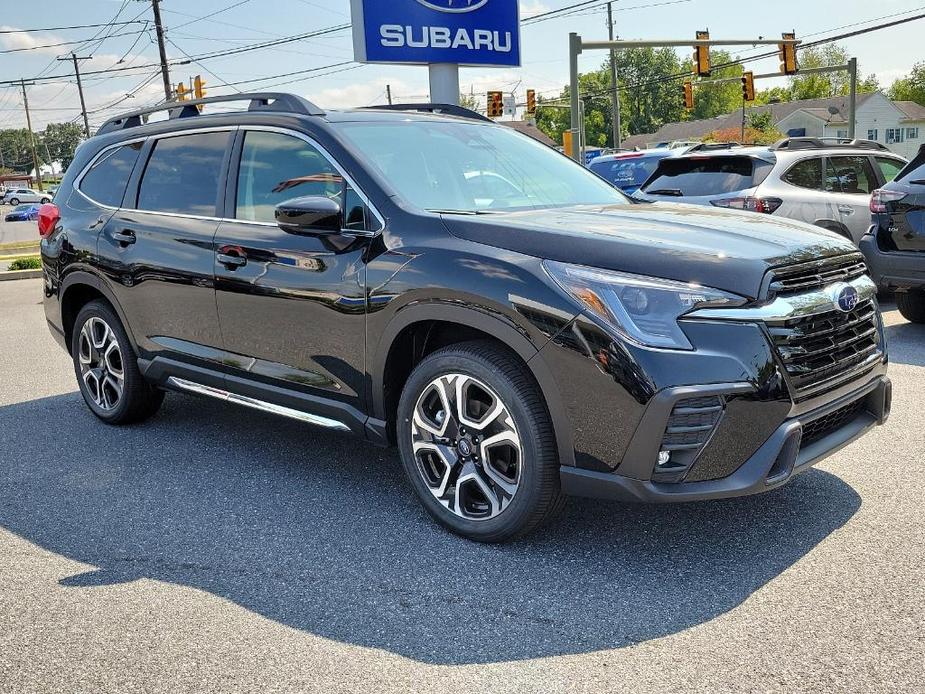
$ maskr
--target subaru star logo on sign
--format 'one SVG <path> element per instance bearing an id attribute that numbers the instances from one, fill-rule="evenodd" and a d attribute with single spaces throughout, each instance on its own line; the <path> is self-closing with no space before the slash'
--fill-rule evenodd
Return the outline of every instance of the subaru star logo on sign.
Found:
<path id="1" fill-rule="evenodd" d="M 859 301 L 859 294 L 856 288 L 850 285 L 846 284 L 834 287 L 835 302 L 840 310 L 847 313 L 853 310 L 857 305 Z"/>
<path id="2" fill-rule="evenodd" d="M 444 63 L 471 66 L 520 66 L 519 6 L 516 0 L 351 0 L 355 58 L 359 62 L 426 64 Z"/>

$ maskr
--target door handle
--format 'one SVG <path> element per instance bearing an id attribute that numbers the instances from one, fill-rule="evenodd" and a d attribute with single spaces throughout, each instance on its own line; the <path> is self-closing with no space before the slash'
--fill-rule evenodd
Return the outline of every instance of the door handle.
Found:
<path id="1" fill-rule="evenodd" d="M 133 230 L 128 229 L 124 229 L 120 231 L 113 232 L 112 238 L 123 246 L 127 246 L 136 242 L 136 236 Z"/>
<path id="2" fill-rule="evenodd" d="M 852 207 L 844 205 L 839 205 L 838 208 L 839 212 L 846 215 L 850 215 L 854 213 L 854 209 Z"/>
<path id="3" fill-rule="evenodd" d="M 233 270 L 246 265 L 247 261 L 246 257 L 236 253 L 238 252 L 225 253 L 219 252 L 216 256 L 217 261 L 228 269 Z"/>

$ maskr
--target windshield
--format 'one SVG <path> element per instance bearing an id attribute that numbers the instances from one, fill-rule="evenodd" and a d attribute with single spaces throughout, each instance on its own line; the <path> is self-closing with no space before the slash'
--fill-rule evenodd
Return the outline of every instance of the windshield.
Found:
<path id="1" fill-rule="evenodd" d="M 744 156 L 721 156 L 704 157 L 700 156 L 673 159 L 662 159 L 654 176 L 643 187 L 643 191 L 651 195 L 662 196 L 711 196 L 749 189 L 760 184 L 774 166 L 770 163 L 761 159 Z"/>
<path id="2" fill-rule="evenodd" d="M 496 210 L 535 209 L 585 204 L 596 205 L 625 203 L 627 199 L 622 194 L 586 169 L 541 143 L 504 127 L 462 122 L 415 121 L 355 122 L 338 124 L 339 129 L 367 163 L 374 166 L 403 199 L 420 208 L 432 211 L 464 213 L 478 213 Z"/>
<path id="3" fill-rule="evenodd" d="M 592 171 L 618 187 L 639 187 L 654 172 L 660 159 L 656 157 L 642 158 L 627 157 L 614 159 L 607 161 L 592 161 L 589 167 Z"/>

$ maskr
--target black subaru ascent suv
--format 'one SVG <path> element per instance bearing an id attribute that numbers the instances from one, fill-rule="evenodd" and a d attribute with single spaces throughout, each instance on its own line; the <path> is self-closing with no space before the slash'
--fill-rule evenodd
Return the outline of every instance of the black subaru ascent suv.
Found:
<path id="1" fill-rule="evenodd" d="M 46 316 L 52 332 L 71 355 L 81 394 L 95 415 L 112 426 L 142 421 L 157 412 L 167 390 L 200 394 L 398 447 L 410 483 L 428 512 L 451 530 L 478 541 L 501 541 L 526 533 L 553 515 L 568 494 L 647 502 L 706 500 L 769 491 L 886 419 L 891 395 L 876 289 L 856 248 L 835 234 L 801 223 L 750 213 L 673 204 L 633 202 L 598 176 L 541 143 L 459 107 L 424 104 L 327 112 L 293 94 L 261 93 L 169 104 L 113 119 L 80 148 L 53 201 L 40 215 Z M 243 98 L 247 110 L 213 112 Z"/>

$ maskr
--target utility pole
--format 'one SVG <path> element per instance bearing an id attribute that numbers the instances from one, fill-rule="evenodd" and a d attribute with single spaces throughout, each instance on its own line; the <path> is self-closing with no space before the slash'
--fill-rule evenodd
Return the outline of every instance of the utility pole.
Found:
<path id="1" fill-rule="evenodd" d="M 615 148 L 620 148 L 622 136 L 621 129 L 621 122 L 620 105 L 616 61 L 616 50 L 610 49 L 610 75 L 612 92 L 613 128 L 613 142 Z M 614 27 L 612 7 L 612 2 L 607 2 L 607 17 L 609 38 L 610 42 L 614 40 Z"/>
<path id="2" fill-rule="evenodd" d="M 43 191 L 39 163 L 36 151 L 34 135 L 32 128 L 26 88 L 27 84 L 22 78 L 21 83 L 23 99 L 28 128 L 30 145 L 33 162 L 36 174 L 36 184 L 39 191 Z M 30 82 L 29 85 L 35 84 Z"/>
<path id="3" fill-rule="evenodd" d="M 91 59 L 93 56 L 80 57 L 79 59 L 73 51 L 70 58 L 73 62 L 80 101 L 85 130 L 85 135 L 88 139 L 91 137 L 87 111 L 86 108 L 81 78 L 79 70 L 79 60 Z M 69 60 L 65 57 L 59 57 L 58 61 Z"/>
<path id="4" fill-rule="evenodd" d="M 387 101 L 389 105 L 392 105 L 392 100 L 391 89 L 389 83 L 388 85 L 387 83 L 386 88 Z"/>
<path id="5" fill-rule="evenodd" d="M 855 139 L 856 135 L 856 118 L 857 96 L 857 58 L 850 58 L 847 65 L 850 79 L 849 104 L 849 121 L 848 135 L 851 140 Z"/>
<path id="6" fill-rule="evenodd" d="M 167 101 L 171 100 L 173 96 L 169 73 L 165 44 L 165 34 L 162 23 L 160 12 L 159 4 L 161 0 L 151 0 L 153 11 L 159 52 L 165 97 Z"/>

